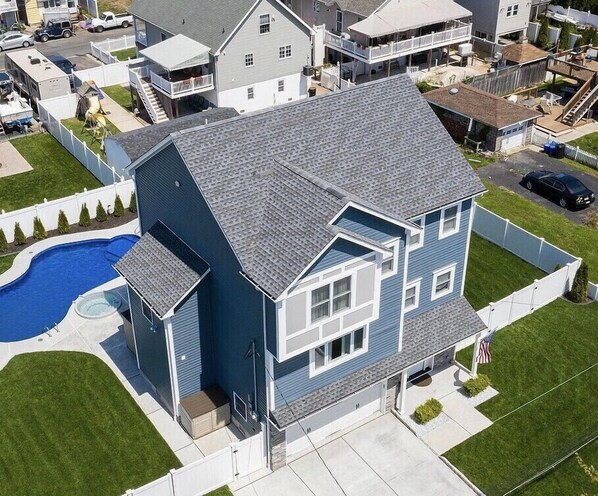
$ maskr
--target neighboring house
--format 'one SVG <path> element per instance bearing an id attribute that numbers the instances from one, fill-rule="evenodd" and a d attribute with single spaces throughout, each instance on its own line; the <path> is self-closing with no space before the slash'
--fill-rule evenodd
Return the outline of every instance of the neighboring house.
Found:
<path id="1" fill-rule="evenodd" d="M 345 63 L 353 80 L 359 75 L 385 70 L 389 72 L 393 63 L 397 68 L 425 63 L 431 66 L 434 61 L 442 59 L 444 52 L 461 44 L 469 42 L 471 36 L 470 11 L 449 0 L 341 0 L 326 2 L 315 0 L 299 0 L 292 2 L 294 11 L 317 32 L 314 49 L 316 65 L 321 65 L 323 58 L 332 63 Z M 319 47 L 323 44 L 328 55 Z"/>
<path id="2" fill-rule="evenodd" d="M 232 108 L 214 108 L 169 121 L 145 127 L 141 129 L 117 134 L 106 138 L 105 143 L 105 152 L 108 165 L 115 168 L 119 174 L 127 176 L 125 168 L 172 133 L 226 119 L 240 115 Z"/>
<path id="3" fill-rule="evenodd" d="M 0 3 L 0 28 L 10 28 L 11 25 L 17 21 L 17 15 L 18 9 L 16 0 L 6 0 Z"/>
<path id="4" fill-rule="evenodd" d="M 481 142 L 482 146 L 490 151 L 503 152 L 516 147 L 530 144 L 535 120 L 541 116 L 538 112 L 462 83 L 426 92 L 424 96 L 445 127 L 456 141 L 462 142 L 466 137 L 475 142 Z"/>
<path id="5" fill-rule="evenodd" d="M 468 9 L 473 13 L 473 32 L 474 36 L 497 43 L 501 37 L 517 40 L 521 37 L 526 35 L 528 24 L 530 18 L 531 0 L 454 0 L 459 4 Z"/>
<path id="6" fill-rule="evenodd" d="M 270 466 L 278 469 L 288 456 L 310 447 L 305 431 L 313 443 L 374 413 L 396 408 L 404 411 L 408 377 L 449 363 L 459 341 L 483 331 L 485 326 L 463 295 L 474 198 L 485 189 L 406 74 L 349 89 L 171 134 L 129 167 L 136 184 L 141 239 L 115 266 L 127 281 L 139 367 L 175 418 L 181 414 L 181 400 L 216 384 L 230 397 L 233 422 L 247 435 L 266 428 Z"/>
<path id="7" fill-rule="evenodd" d="M 529 19 L 531 21 L 538 19 L 542 16 L 545 15 L 548 10 L 549 5 L 551 4 L 551 0 L 532 0 L 531 5 Z"/>
<path id="8" fill-rule="evenodd" d="M 134 15 L 137 46 L 149 63 L 131 73 L 131 80 L 155 123 L 179 115 L 181 105 L 207 100 L 210 106 L 235 108 L 239 112 L 251 111 L 307 97 L 309 78 L 303 74 L 303 66 L 311 64 L 311 29 L 285 6 L 276 0 L 178 0 L 174 3 L 160 0 L 136 0 L 129 10 Z"/>
<path id="9" fill-rule="evenodd" d="M 19 20 L 28 25 L 39 25 L 44 18 L 71 18 L 77 15 L 78 11 L 77 0 L 16 0 L 18 10 Z"/>

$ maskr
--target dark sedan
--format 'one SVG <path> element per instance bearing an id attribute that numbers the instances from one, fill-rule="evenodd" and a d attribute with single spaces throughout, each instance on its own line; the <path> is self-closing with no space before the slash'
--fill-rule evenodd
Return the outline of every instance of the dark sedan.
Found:
<path id="1" fill-rule="evenodd" d="M 535 171 L 529 173 L 524 176 L 522 183 L 528 190 L 536 192 L 558 203 L 562 208 L 579 208 L 586 207 L 595 201 L 595 194 L 585 186 L 580 180 L 575 177 L 565 173 L 555 173 L 548 171 Z"/>

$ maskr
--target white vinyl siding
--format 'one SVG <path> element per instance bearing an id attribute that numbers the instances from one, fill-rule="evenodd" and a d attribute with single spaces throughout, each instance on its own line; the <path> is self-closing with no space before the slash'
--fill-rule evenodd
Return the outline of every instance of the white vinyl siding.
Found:
<path id="1" fill-rule="evenodd" d="M 279 48 L 279 58 L 280 60 L 290 58 L 292 55 L 292 45 L 285 45 L 280 47 Z"/>

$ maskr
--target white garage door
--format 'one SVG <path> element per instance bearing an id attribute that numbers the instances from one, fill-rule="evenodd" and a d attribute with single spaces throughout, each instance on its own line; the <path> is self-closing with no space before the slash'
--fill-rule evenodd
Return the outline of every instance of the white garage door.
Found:
<path id="1" fill-rule="evenodd" d="M 358 393 L 310 417 L 301 421 L 301 428 L 297 423 L 286 429 L 287 456 L 311 447 L 312 443 L 316 443 L 331 435 L 356 423 L 362 419 L 382 409 L 384 394 L 383 384 L 377 384 Z M 309 440 L 304 432 L 304 429 L 309 436 Z"/>
<path id="2" fill-rule="evenodd" d="M 501 150 L 507 150 L 519 146 L 523 145 L 526 130 L 525 126 L 517 124 L 513 126 L 506 128 L 502 130 L 502 137 Z"/>

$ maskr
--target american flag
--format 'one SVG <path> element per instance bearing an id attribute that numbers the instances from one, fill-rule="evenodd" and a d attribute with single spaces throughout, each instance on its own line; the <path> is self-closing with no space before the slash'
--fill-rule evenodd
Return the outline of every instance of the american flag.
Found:
<path id="1" fill-rule="evenodd" d="M 492 355 L 490 349 L 490 345 L 493 339 L 494 333 L 491 333 L 481 342 L 478 354 L 476 360 L 478 364 L 486 364 L 492 362 Z"/>

